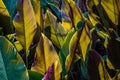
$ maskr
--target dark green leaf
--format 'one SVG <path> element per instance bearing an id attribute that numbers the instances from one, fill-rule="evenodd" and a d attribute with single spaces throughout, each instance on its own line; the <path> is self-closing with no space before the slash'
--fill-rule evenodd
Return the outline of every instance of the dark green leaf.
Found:
<path id="1" fill-rule="evenodd" d="M 41 74 L 37 72 L 29 70 L 28 72 L 29 74 L 30 80 L 42 80 L 42 79 L 44 75 Z"/>

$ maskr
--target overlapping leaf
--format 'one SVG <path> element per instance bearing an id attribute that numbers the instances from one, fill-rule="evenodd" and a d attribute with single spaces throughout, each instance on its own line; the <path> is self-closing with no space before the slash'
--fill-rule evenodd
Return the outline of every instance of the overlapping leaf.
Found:
<path id="1" fill-rule="evenodd" d="M 33 71 L 39 71 L 39 73 L 45 74 L 46 71 L 47 73 L 48 68 L 52 65 L 50 64 L 54 64 L 54 76 L 56 80 L 59 80 L 60 78 L 60 74 L 62 70 L 59 59 L 58 55 L 50 40 L 43 34 L 42 35 L 40 39 L 39 43 L 36 49 L 36 55 L 35 64 L 32 68 Z"/>
<path id="2" fill-rule="evenodd" d="M 60 48 L 62 45 L 65 37 L 67 33 L 67 32 L 61 24 L 59 21 L 57 24 L 57 18 L 48 10 L 46 13 L 45 17 L 44 26 L 44 32 L 46 36 L 50 39 L 57 48 Z"/>
<path id="3" fill-rule="evenodd" d="M 17 0 L 12 0 L 6 1 L 8 0 L 2 0 L 4 3 L 10 15 L 11 19 L 14 19 L 15 14 L 16 12 L 15 13 L 16 7 Z"/>
<path id="4" fill-rule="evenodd" d="M 87 63 L 88 71 L 88 79 L 90 80 L 94 80 L 92 79 L 97 80 L 112 80 L 105 67 L 104 61 L 103 60 L 97 52 L 93 50 L 92 50 L 88 52 L 88 65 Z"/>
<path id="5" fill-rule="evenodd" d="M 119 0 L 109 0 L 111 1 L 104 0 L 100 1 L 102 0 L 89 0 L 87 1 L 88 7 L 88 9 L 90 13 L 90 17 L 89 15 L 91 22 L 92 20 L 92 23 L 96 25 L 97 24 L 98 26 L 98 23 L 100 27 L 100 24 L 102 29 L 103 27 L 103 31 L 105 28 L 111 27 L 114 28 L 118 25 L 119 17 L 119 5 L 118 7 L 119 3 Z"/>
<path id="6" fill-rule="evenodd" d="M 36 25 L 36 21 L 33 9 L 31 4 L 29 0 L 18 0 L 17 5 L 18 12 L 17 13 L 14 19 L 14 24 L 16 32 L 16 38 L 22 45 L 26 53 L 28 53 L 29 46 L 30 46 L 36 31 L 37 26 Z"/>
<path id="7" fill-rule="evenodd" d="M 40 5 L 40 0 L 34 0 L 34 10 L 36 19 L 36 23 L 37 22 L 39 26 L 43 26 L 41 24 L 41 12 L 40 14 L 41 10 Z"/>
<path id="8" fill-rule="evenodd" d="M 61 48 L 59 52 L 59 57 L 61 62 L 62 68 L 63 69 L 62 74 L 65 75 L 66 73 L 65 64 L 66 58 L 69 54 L 69 47 L 70 41 L 75 32 L 75 30 L 73 28 L 67 35 Z"/>
<path id="9" fill-rule="evenodd" d="M 18 53 L 17 52 L 15 48 L 6 38 L 1 36 L 0 39 L 0 64 L 1 62 L 0 71 L 0 80 L 29 80 L 28 72 L 27 71 L 24 63 L 22 59 Z"/>
<path id="10" fill-rule="evenodd" d="M 70 8 L 70 15 L 69 15 L 73 24 L 74 27 L 77 27 L 77 24 L 81 21 L 83 20 L 83 16 L 81 11 L 78 7 L 73 0 L 67 0 Z"/>
<path id="11" fill-rule="evenodd" d="M 70 67 L 73 63 L 74 58 L 76 53 L 80 56 L 81 56 L 83 61 L 87 60 L 86 59 L 86 54 L 88 50 L 89 45 L 91 40 L 89 32 L 88 27 L 86 24 L 85 26 L 75 33 L 72 38 L 70 42 L 69 49 L 70 54 L 67 56 L 66 63 L 66 68 L 68 72 L 70 68 Z M 75 51 L 78 50 L 77 52 Z"/>
<path id="12" fill-rule="evenodd" d="M 7 35 L 13 33 L 13 27 L 10 25 L 12 24 L 10 20 L 10 16 L 7 9 L 2 0 L 0 0 L 0 28 L 2 28 L 3 35 Z"/>

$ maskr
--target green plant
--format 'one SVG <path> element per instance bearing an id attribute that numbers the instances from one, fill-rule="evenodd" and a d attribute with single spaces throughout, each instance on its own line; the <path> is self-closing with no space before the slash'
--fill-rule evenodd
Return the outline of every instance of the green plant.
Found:
<path id="1" fill-rule="evenodd" d="M 4 0 L 0 0 L 0 64 L 1 62 L 0 69 L 0 80 L 58 80 L 120 80 L 120 38 L 120 15 L 119 17 L 120 11 L 120 6 L 119 8 L 120 1 L 118 0 L 60 0 L 8 0 L 10 1 Z"/>

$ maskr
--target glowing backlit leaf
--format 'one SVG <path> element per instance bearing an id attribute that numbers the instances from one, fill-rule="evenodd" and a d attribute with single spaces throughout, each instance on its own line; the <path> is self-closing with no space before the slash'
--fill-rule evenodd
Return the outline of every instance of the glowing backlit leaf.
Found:
<path id="1" fill-rule="evenodd" d="M 54 70 L 55 68 L 54 75 L 56 76 L 53 76 L 57 79 L 55 80 L 59 80 L 60 78 L 60 74 L 62 70 L 59 59 L 58 55 L 50 40 L 43 34 L 42 35 L 40 39 L 40 41 L 36 49 L 36 60 L 35 64 L 32 68 L 33 71 L 36 71 L 40 73 L 45 74 L 45 71 L 46 73 L 51 64 L 54 64 Z"/>
<path id="2" fill-rule="evenodd" d="M 18 0 L 17 5 L 18 12 L 17 13 L 15 17 L 13 23 L 14 21 L 14 24 L 16 32 L 16 38 L 22 45 L 26 53 L 28 53 L 29 46 L 30 46 L 36 31 L 37 26 L 36 25 L 36 21 L 34 13 L 32 6 L 30 2 L 30 0 Z"/>

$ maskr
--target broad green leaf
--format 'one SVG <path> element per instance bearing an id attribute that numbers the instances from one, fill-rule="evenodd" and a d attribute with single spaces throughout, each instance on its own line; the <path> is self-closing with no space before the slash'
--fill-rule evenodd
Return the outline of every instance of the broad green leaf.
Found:
<path id="1" fill-rule="evenodd" d="M 7 35 L 13 33 L 13 27 L 10 25 L 12 24 L 10 20 L 10 16 L 7 9 L 6 8 L 6 7 L 3 2 L 4 1 L 0 0 L 0 28 L 2 28 L 3 35 Z"/>
<path id="2" fill-rule="evenodd" d="M 28 53 L 28 50 L 30 46 L 34 36 L 36 32 L 37 24 L 36 26 L 36 21 L 34 13 L 32 6 L 30 2 L 30 0 L 18 0 L 17 5 L 18 12 L 17 13 L 15 17 L 13 22 L 15 27 L 16 33 L 16 38 L 22 45 L 26 53 Z"/>
<path id="3" fill-rule="evenodd" d="M 57 22 L 57 18 L 48 10 L 46 13 L 44 23 L 44 32 L 45 34 L 52 42 L 57 48 L 61 48 L 62 45 L 65 37 L 67 33 L 67 32 L 63 26 L 62 26 L 60 22 Z"/>
<path id="4" fill-rule="evenodd" d="M 42 33 L 40 40 L 36 49 L 36 58 L 35 62 L 36 60 L 34 67 L 33 65 L 32 70 L 38 72 L 42 74 L 46 74 L 44 73 L 47 72 L 47 71 L 50 66 L 50 65 L 54 63 L 54 70 L 55 70 L 54 74 L 55 80 L 59 80 L 60 78 L 60 74 L 62 70 L 60 63 L 59 57 L 54 47 L 49 39 L 43 34 Z"/>
<path id="5" fill-rule="evenodd" d="M 105 67 L 105 65 L 103 60 L 99 54 L 94 50 L 92 50 L 88 52 L 88 61 L 87 65 L 88 69 L 88 79 L 90 80 L 94 80 L 92 79 L 97 80 L 112 80 Z"/>
<path id="6" fill-rule="evenodd" d="M 1 62 L 0 71 L 0 80 L 29 80 L 29 78 L 27 70 L 23 61 L 19 54 L 17 52 L 14 46 L 4 37 L 0 36 L 0 64 Z"/>
<path id="7" fill-rule="evenodd" d="M 43 75 L 39 73 L 34 71 L 28 70 L 29 76 L 29 80 L 42 80 L 42 79 L 44 75 Z"/>
<path id="8" fill-rule="evenodd" d="M 2 0 L 4 3 L 12 19 L 14 19 L 16 6 L 17 0 L 8 0 L 10 1 L 6 0 Z"/>
<path id="9" fill-rule="evenodd" d="M 59 55 L 62 67 L 63 71 L 62 72 L 63 75 L 66 75 L 65 62 L 66 58 L 69 53 L 69 47 L 70 41 L 75 32 L 75 30 L 73 29 L 69 32 L 68 33 L 65 39 L 61 48 L 59 52 Z"/>

